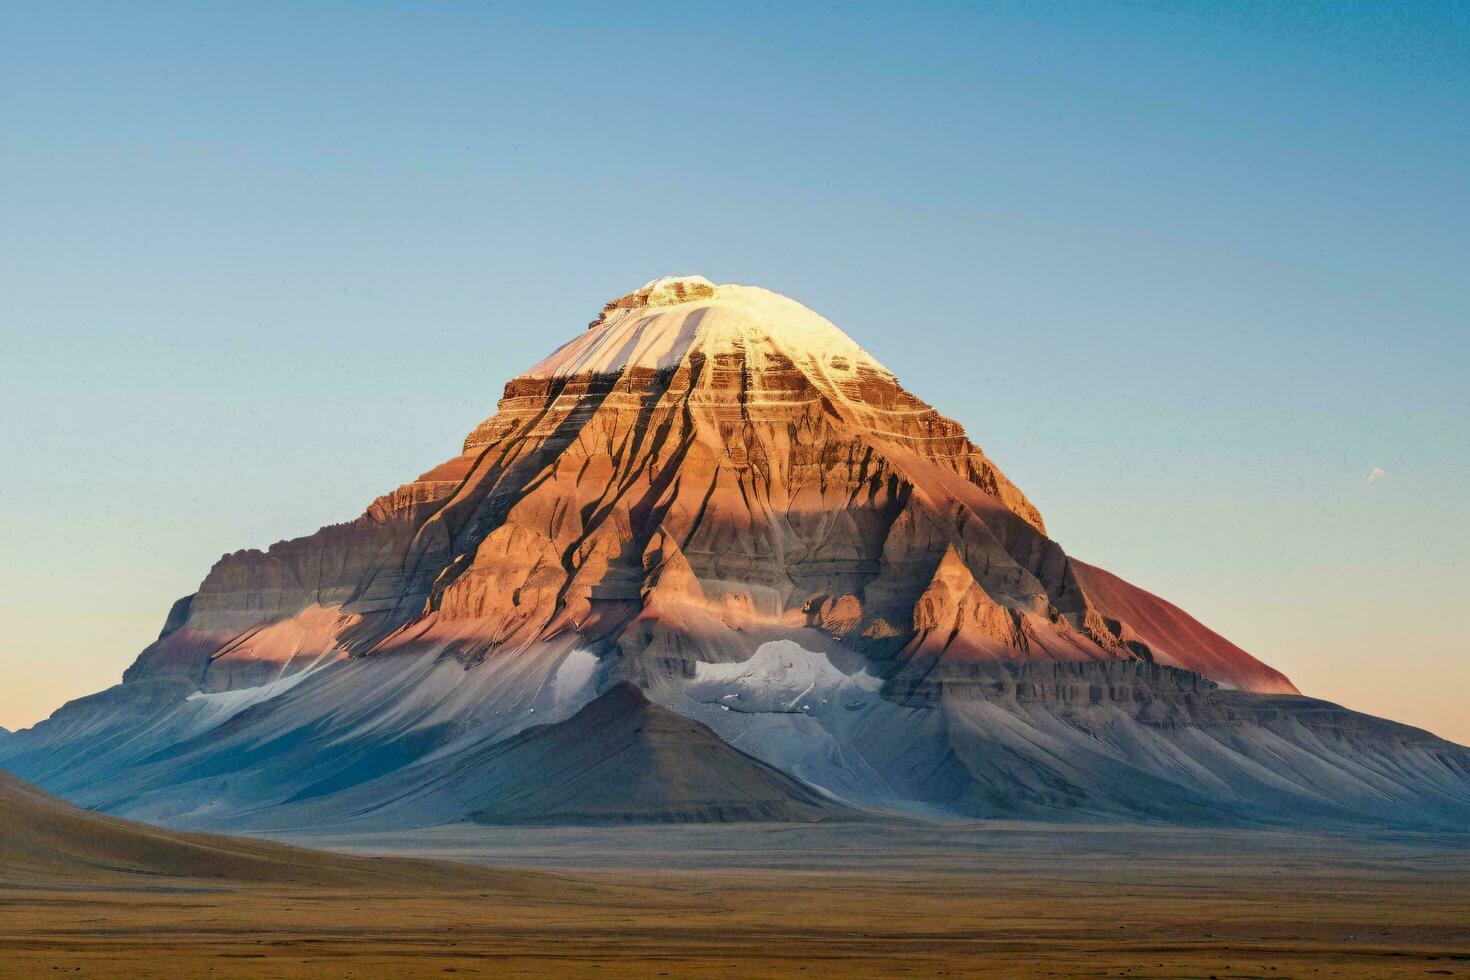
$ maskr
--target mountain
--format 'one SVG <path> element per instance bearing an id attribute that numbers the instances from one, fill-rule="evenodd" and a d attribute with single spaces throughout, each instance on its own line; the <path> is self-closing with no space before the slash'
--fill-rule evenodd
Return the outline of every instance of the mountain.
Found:
<path id="1" fill-rule="evenodd" d="M 1107 604 L 1084 586 L 1072 561 L 1047 537 L 1040 513 L 954 424 L 902 389 L 892 375 L 836 327 L 790 300 L 757 288 L 713 285 L 696 277 L 660 280 L 610 303 L 591 328 L 506 386 L 499 411 L 468 435 L 461 454 L 374 502 L 360 519 L 296 541 L 228 556 L 171 612 L 163 636 L 140 656 L 124 679 L 184 678 L 208 692 L 239 689 L 348 654 L 435 650 L 470 663 L 543 643 L 618 651 L 630 677 L 697 646 L 699 660 L 745 659 L 765 639 L 805 629 L 918 672 L 934 662 L 1148 659 L 1202 672 L 1244 690 L 1295 692 L 1283 676 L 1228 643 L 1199 648 L 1164 629 L 1155 652 L 1117 611 L 1127 604 L 1143 623 L 1170 615 L 1157 598 L 1112 581 Z"/>
<path id="2" fill-rule="evenodd" d="M 711 767 L 686 787 L 663 780 L 673 743 L 637 740 L 617 765 L 670 806 L 602 795 L 597 818 L 804 816 L 813 800 L 945 816 L 1454 823 L 1470 812 L 1468 751 L 1427 734 L 1302 697 L 1287 678 L 1163 600 L 1064 552 L 1033 505 L 955 423 L 903 389 L 895 377 L 837 327 L 794 301 L 765 290 L 683 277 L 660 279 L 608 303 L 588 328 L 506 386 L 497 412 L 470 432 L 459 455 L 374 501 L 356 521 L 221 559 L 114 688 L 65 706 L 37 727 L 0 745 L 0 763 L 89 806 L 183 827 L 238 829 L 429 823 L 451 819 L 590 819 L 530 782 L 570 746 L 628 730 L 614 715 L 652 711 L 623 696 L 601 703 L 594 726 L 576 713 L 623 681 L 762 763 L 821 791 L 806 797 L 775 788 L 691 726 L 682 765 Z M 783 801 L 779 806 L 696 805 L 733 772 L 730 791 Z"/>

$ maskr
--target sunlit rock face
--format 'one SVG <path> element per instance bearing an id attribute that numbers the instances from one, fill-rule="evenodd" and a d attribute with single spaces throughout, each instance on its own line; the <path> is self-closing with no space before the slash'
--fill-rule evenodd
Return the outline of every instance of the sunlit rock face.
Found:
<path id="1" fill-rule="evenodd" d="M 891 373 L 837 327 L 794 301 L 756 287 L 713 284 L 701 277 L 667 277 L 611 301 L 587 329 L 506 386 L 498 411 L 468 435 L 461 455 L 374 502 L 361 518 L 270 549 L 225 556 L 128 677 L 181 675 L 212 691 L 338 656 L 449 651 L 467 663 L 574 634 L 579 646 L 617 660 L 620 674 L 644 682 L 661 671 L 690 672 L 696 662 L 745 659 L 760 642 L 787 635 L 844 646 L 880 664 L 891 678 L 977 661 L 1156 661 L 1197 671 L 1225 685 L 1256 691 L 1294 691 L 1286 678 L 1153 597 L 1072 560 L 1047 536 L 1041 514 L 957 425 L 905 390 Z"/>

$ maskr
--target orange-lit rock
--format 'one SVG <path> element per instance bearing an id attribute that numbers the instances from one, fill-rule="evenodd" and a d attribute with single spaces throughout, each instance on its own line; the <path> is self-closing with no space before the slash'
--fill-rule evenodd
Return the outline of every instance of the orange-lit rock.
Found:
<path id="1" fill-rule="evenodd" d="M 361 518 L 302 539 L 223 557 L 156 644 L 143 653 L 129 677 L 187 675 L 207 690 L 226 689 L 275 666 L 286 673 L 326 657 L 447 649 L 468 661 L 573 636 L 633 678 L 748 656 L 761 641 L 799 633 L 807 644 L 841 644 L 894 672 L 978 661 L 1158 660 L 1245 690 L 1294 691 L 1288 680 L 1166 603 L 1068 555 L 1047 536 L 1042 516 L 956 424 L 903 389 L 894 376 L 836 327 L 793 301 L 760 289 L 685 277 L 657 280 L 608 304 L 590 327 L 505 387 L 498 411 L 468 435 L 461 455 L 375 501 Z"/>

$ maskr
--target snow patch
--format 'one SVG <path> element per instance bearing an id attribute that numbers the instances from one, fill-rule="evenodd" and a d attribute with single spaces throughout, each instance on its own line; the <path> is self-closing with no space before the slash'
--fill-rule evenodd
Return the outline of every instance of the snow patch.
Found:
<path id="1" fill-rule="evenodd" d="M 825 653 L 809 651 L 789 639 L 762 643 L 749 660 L 733 663 L 695 663 L 695 678 L 687 691 L 690 695 L 706 702 L 726 702 L 739 711 L 809 712 L 841 697 L 875 693 L 882 687 L 882 681 L 868 673 L 866 668 L 853 675 L 846 674 L 836 667 Z"/>
<path id="2" fill-rule="evenodd" d="M 591 701 L 596 693 L 597 679 L 601 661 L 596 655 L 585 649 L 576 649 L 571 651 L 556 669 L 551 680 L 550 693 L 555 711 L 568 717 Z"/>
<path id="3" fill-rule="evenodd" d="M 314 673 L 331 662 L 324 655 L 301 670 L 280 677 L 264 685 L 218 692 L 195 692 L 186 697 L 186 703 L 194 705 L 194 715 L 189 719 L 186 736 L 201 733 L 222 724 L 250 707 L 273 699 L 296 687 Z"/>
<path id="4" fill-rule="evenodd" d="M 862 804 L 901 809 L 912 808 L 916 789 L 909 783 L 941 770 L 950 750 L 944 734 L 942 713 L 931 709 L 906 707 L 879 697 L 883 682 L 866 668 L 847 675 L 823 652 L 811 651 L 788 639 L 763 643 L 747 661 L 733 663 L 696 663 L 694 678 L 670 681 L 651 692 L 661 704 L 707 725 L 730 744 L 838 798 Z"/>

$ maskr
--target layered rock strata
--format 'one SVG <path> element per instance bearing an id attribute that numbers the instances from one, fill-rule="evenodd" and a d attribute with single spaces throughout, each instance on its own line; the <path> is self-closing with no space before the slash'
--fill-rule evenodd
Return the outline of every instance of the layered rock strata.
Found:
<path id="1" fill-rule="evenodd" d="M 180 676 L 208 691 L 248 686 L 343 656 L 448 650 L 467 663 L 574 634 L 578 644 L 623 661 L 623 674 L 634 679 L 702 660 L 743 659 L 767 638 L 813 632 L 906 674 L 954 661 L 1139 661 L 1177 665 L 1241 690 L 1294 692 L 1288 680 L 1166 603 L 1068 555 L 1048 536 L 1040 513 L 957 425 L 906 391 L 886 369 L 832 324 L 791 300 L 764 290 L 687 277 L 658 280 L 609 303 L 588 330 L 506 385 L 498 412 L 471 432 L 460 455 L 376 501 L 356 520 L 301 539 L 223 557 L 195 594 L 174 607 L 161 639 L 139 657 L 127 680 Z"/>

